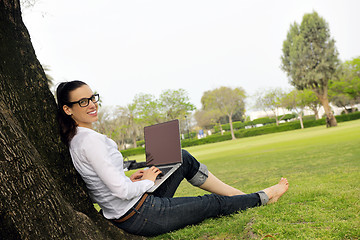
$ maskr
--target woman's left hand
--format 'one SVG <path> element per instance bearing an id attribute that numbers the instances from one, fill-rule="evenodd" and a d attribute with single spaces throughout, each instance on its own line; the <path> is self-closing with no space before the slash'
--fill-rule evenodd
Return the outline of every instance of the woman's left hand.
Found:
<path id="1" fill-rule="evenodd" d="M 139 170 L 137 171 L 133 174 L 130 176 L 130 180 L 133 182 L 140 181 L 144 173 L 144 170 Z"/>

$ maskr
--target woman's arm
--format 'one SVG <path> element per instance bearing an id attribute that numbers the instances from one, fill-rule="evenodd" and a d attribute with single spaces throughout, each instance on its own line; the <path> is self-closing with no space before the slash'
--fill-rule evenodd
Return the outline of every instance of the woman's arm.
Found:
<path id="1" fill-rule="evenodd" d="M 101 135 L 97 136 L 92 135 L 85 139 L 82 145 L 82 152 L 96 174 L 104 185 L 109 188 L 112 194 L 122 199 L 129 200 L 140 195 L 144 193 L 153 186 L 154 182 L 145 177 L 144 176 L 147 171 L 144 171 L 141 181 L 132 181 L 124 174 L 123 170 L 115 166 L 113 162 L 115 157 L 117 161 L 122 161 L 121 153 L 117 151 L 110 153 L 109 148 L 105 141 L 105 136 Z M 139 177 L 139 173 L 137 176 Z"/>

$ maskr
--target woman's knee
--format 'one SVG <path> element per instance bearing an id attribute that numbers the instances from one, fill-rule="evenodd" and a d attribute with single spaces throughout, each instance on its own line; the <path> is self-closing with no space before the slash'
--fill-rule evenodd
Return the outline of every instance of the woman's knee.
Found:
<path id="1" fill-rule="evenodd" d="M 188 151 L 182 149 L 182 153 L 184 168 L 185 166 L 189 169 L 186 178 L 189 182 L 190 183 L 195 186 L 200 186 L 205 182 L 208 177 L 208 171 L 207 166 L 197 161 Z"/>

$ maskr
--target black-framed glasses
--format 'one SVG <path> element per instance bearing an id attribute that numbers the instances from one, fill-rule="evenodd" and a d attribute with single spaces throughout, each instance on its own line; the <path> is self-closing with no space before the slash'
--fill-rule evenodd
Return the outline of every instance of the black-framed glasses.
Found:
<path id="1" fill-rule="evenodd" d="M 95 94 L 93 95 L 89 98 L 83 98 L 78 101 L 72 102 L 67 103 L 70 104 L 74 104 L 78 103 L 80 107 L 87 107 L 89 105 L 90 99 L 93 103 L 97 103 L 99 100 L 99 94 Z"/>

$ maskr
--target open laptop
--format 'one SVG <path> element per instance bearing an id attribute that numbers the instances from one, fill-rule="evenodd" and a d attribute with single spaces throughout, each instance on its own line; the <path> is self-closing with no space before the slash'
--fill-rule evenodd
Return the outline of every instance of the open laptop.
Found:
<path id="1" fill-rule="evenodd" d="M 181 166 L 182 162 L 182 157 L 179 126 L 179 120 L 174 120 L 146 127 L 144 129 L 145 146 L 146 160 L 146 164 L 148 167 L 155 166 L 159 168 L 163 173 L 156 179 L 153 187 L 146 192 L 152 192 L 154 191 L 169 177 Z"/>

